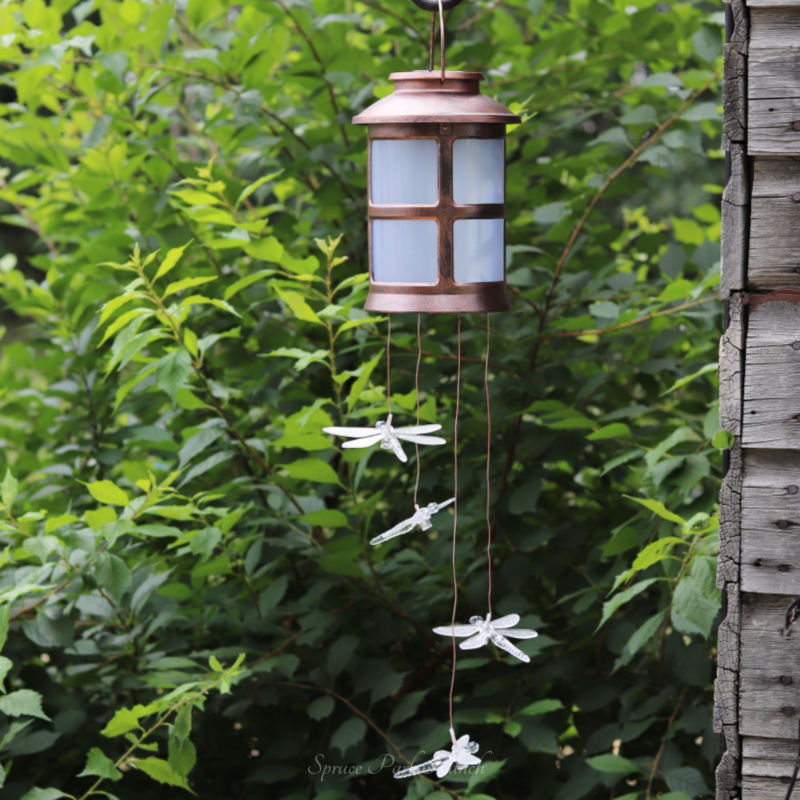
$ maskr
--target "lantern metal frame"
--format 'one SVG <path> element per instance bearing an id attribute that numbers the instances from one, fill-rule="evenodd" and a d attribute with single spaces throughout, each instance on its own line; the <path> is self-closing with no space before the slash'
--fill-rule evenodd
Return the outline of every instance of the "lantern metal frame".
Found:
<path id="1" fill-rule="evenodd" d="M 353 119 L 354 124 L 369 125 L 368 159 L 370 292 L 365 306 L 367 310 L 387 312 L 479 312 L 508 310 L 509 304 L 505 292 L 505 263 L 502 281 L 459 282 L 454 279 L 454 223 L 459 220 L 482 219 L 502 220 L 505 232 L 505 125 L 520 122 L 520 118 L 497 101 L 480 94 L 479 83 L 483 76 L 480 72 L 448 71 L 443 73 L 421 70 L 390 74 L 395 86 L 394 92 L 378 101 Z M 381 139 L 403 140 L 426 139 L 437 141 L 438 191 L 437 202 L 433 204 L 394 204 L 374 203 L 372 196 L 372 142 Z M 372 221 L 381 219 L 402 220 L 432 220 L 438 224 L 438 279 L 436 283 L 379 282 L 374 279 Z M 453 196 L 453 145 L 457 139 L 484 139 L 503 140 L 503 203 L 456 203 Z"/>

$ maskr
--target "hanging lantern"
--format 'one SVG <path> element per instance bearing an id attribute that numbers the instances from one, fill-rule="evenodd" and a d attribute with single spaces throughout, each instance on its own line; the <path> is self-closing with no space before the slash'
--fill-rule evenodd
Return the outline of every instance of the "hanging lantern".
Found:
<path id="1" fill-rule="evenodd" d="M 365 309 L 382 312 L 483 312 L 508 310 L 509 304 L 505 292 L 505 125 L 520 122 L 520 118 L 498 102 L 479 93 L 480 72 L 440 71 L 397 72 L 390 75 L 395 90 L 355 117 L 352 122 L 369 126 L 368 186 L 370 289 Z"/>

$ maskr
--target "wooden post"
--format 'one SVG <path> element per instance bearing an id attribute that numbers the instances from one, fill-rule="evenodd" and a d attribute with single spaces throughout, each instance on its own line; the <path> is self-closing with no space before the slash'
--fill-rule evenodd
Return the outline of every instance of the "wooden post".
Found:
<path id="1" fill-rule="evenodd" d="M 723 737 L 724 751 L 717 770 L 717 800 L 784 800 L 797 753 L 800 712 L 800 624 L 790 638 L 782 633 L 785 609 L 800 593 L 800 0 L 725 0 L 729 34 L 724 51 L 725 67 L 723 145 L 729 155 L 730 175 L 722 200 L 722 295 L 726 305 L 726 325 L 720 345 L 720 424 L 734 436 L 720 496 L 720 556 L 717 580 L 724 593 L 724 614 L 719 630 L 714 722 Z"/>

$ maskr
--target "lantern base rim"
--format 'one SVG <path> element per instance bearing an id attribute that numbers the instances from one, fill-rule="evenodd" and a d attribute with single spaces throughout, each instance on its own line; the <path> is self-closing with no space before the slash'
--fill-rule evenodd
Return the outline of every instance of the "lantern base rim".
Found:
<path id="1" fill-rule="evenodd" d="M 465 313 L 510 311 L 510 304 L 502 283 L 482 285 L 474 290 L 454 293 L 435 293 L 398 291 L 390 287 L 371 286 L 364 308 L 368 311 L 374 311 L 388 313 Z"/>

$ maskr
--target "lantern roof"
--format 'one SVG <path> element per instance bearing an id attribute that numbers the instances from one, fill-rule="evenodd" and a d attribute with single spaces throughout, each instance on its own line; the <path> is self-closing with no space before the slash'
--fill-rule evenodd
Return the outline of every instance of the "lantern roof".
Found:
<path id="1" fill-rule="evenodd" d="M 481 72 L 447 71 L 443 80 L 439 71 L 417 70 L 415 71 L 391 73 L 389 79 L 395 84 L 392 94 L 382 98 L 353 118 L 353 124 L 432 123 L 440 122 L 459 123 L 519 123 L 522 119 L 497 101 L 480 93 L 479 83 L 484 77 Z"/>

